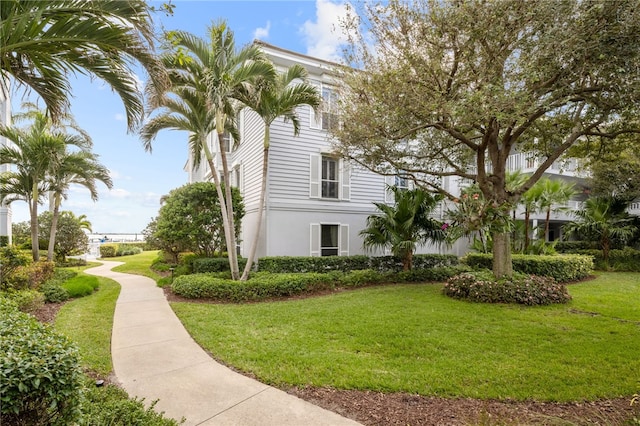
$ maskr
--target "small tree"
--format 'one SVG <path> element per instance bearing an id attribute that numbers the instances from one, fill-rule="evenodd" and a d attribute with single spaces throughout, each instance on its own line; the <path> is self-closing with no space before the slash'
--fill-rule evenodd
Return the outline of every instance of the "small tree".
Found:
<path id="1" fill-rule="evenodd" d="M 219 203 L 216 185 L 210 182 L 200 182 L 189 184 L 173 190 L 163 198 L 163 204 L 155 221 L 146 229 L 151 230 L 152 240 L 157 242 L 165 250 L 175 255 L 181 251 L 192 251 L 203 256 L 213 256 L 227 250 L 235 250 L 235 247 L 227 248 L 225 242 L 222 211 Z M 244 208 L 238 188 L 232 188 L 232 200 L 235 213 L 234 233 L 238 236 L 240 228 L 241 220 L 244 215 Z"/>
<path id="2" fill-rule="evenodd" d="M 587 200 L 585 203 L 584 209 L 574 212 L 578 220 L 565 225 L 564 230 L 571 234 L 580 236 L 584 239 L 590 239 L 598 242 L 602 251 L 603 259 L 607 269 L 609 266 L 609 253 L 613 243 L 617 240 L 623 243 L 631 239 L 638 229 L 633 225 L 633 218 L 625 211 L 629 203 L 612 197 L 594 197 Z"/>
<path id="3" fill-rule="evenodd" d="M 54 254 L 56 261 L 65 262 L 67 256 L 86 253 L 88 246 L 88 238 L 82 227 L 81 220 L 69 211 L 62 211 L 58 213 L 55 243 L 52 247 L 49 243 L 49 250 L 53 249 L 53 253 L 48 253 L 48 258 L 53 258 Z M 52 224 L 56 217 L 50 212 L 43 212 L 39 217 L 39 233 L 41 241 L 50 241 Z"/>
<path id="4" fill-rule="evenodd" d="M 428 217 L 443 197 L 432 195 L 420 189 L 405 190 L 394 187 L 389 187 L 395 197 L 395 203 L 392 207 L 383 203 L 373 203 L 381 213 L 367 217 L 367 227 L 359 233 L 363 238 L 363 244 L 366 249 L 377 248 L 390 249 L 394 256 L 401 258 L 403 263 L 403 270 L 411 270 L 413 263 L 413 254 L 418 246 L 423 245 L 429 242 L 440 243 L 445 242 L 445 234 L 442 223 L 435 219 Z"/>

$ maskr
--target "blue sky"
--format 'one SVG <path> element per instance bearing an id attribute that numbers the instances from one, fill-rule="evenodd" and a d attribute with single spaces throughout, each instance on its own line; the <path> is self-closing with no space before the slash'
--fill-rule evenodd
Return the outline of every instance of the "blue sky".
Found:
<path id="1" fill-rule="evenodd" d="M 72 114 L 80 126 L 90 134 L 94 143 L 93 151 L 100 156 L 100 162 L 109 168 L 115 187 L 110 191 L 100 184 L 99 201 L 93 202 L 85 188 L 71 188 L 68 200 L 63 201 L 62 210 L 72 210 L 76 215 L 85 214 L 92 224 L 94 233 L 140 233 L 157 213 L 161 196 L 186 183 L 187 176 L 183 168 L 187 158 L 186 144 L 187 134 L 183 132 L 163 131 L 154 142 L 152 154 L 145 152 L 136 134 L 127 134 L 122 103 L 105 84 L 80 76 L 73 84 Z M 280 47 L 313 56 L 335 61 L 339 59 L 341 38 L 338 33 L 338 18 L 344 14 L 344 3 L 337 0 L 258 1 L 172 0 L 175 7 L 173 16 L 155 15 L 155 21 L 158 28 L 187 30 L 203 38 L 211 22 L 225 19 L 234 33 L 238 45 L 245 45 L 257 38 Z M 13 202 L 13 222 L 27 221 L 29 217 L 26 202 Z M 24 90 L 14 89 L 12 100 L 12 109 L 16 112 L 23 100 Z M 151 1 L 152 5 L 158 6 L 163 2 Z M 145 76 L 140 73 L 140 77 L 144 82 Z M 42 212 L 48 206 L 40 206 Z"/>

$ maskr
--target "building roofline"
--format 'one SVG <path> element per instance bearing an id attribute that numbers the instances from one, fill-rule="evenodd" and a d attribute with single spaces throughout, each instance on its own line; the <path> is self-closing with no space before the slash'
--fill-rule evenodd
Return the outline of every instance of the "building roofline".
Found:
<path id="1" fill-rule="evenodd" d="M 335 75 L 338 69 L 344 67 L 344 65 L 304 54 L 276 46 L 257 39 L 254 39 L 253 44 L 262 48 L 269 54 L 278 58 L 284 62 L 295 63 L 302 65 L 310 71 L 320 75 L 324 74 Z"/>

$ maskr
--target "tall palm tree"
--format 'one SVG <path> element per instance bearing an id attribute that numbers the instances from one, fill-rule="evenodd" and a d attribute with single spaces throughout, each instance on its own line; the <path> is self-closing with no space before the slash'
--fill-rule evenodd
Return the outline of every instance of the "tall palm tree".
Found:
<path id="1" fill-rule="evenodd" d="M 300 105 L 309 105 L 315 109 L 320 105 L 321 97 L 316 87 L 305 82 L 308 75 L 306 69 L 299 65 L 294 65 L 284 73 L 280 74 L 272 81 L 266 81 L 247 91 L 243 91 L 240 100 L 259 115 L 264 122 L 262 176 L 256 229 L 249 253 L 246 266 L 240 279 L 246 280 L 252 267 L 260 235 L 265 200 L 270 142 L 270 125 L 279 117 L 284 117 L 284 121 L 291 121 L 295 137 L 299 134 L 300 126 L 296 110 Z M 295 80 L 302 81 L 292 85 Z"/>
<path id="2" fill-rule="evenodd" d="M 609 268 L 609 255 L 612 243 L 615 239 L 625 242 L 632 238 L 637 229 L 633 224 L 633 218 L 627 213 L 628 202 L 612 197 L 593 197 L 586 200 L 583 210 L 574 211 L 577 220 L 564 226 L 564 230 L 570 234 L 579 235 L 586 239 L 591 238 L 597 240 L 602 250 L 603 258 L 606 268 Z"/>
<path id="3" fill-rule="evenodd" d="M 71 92 L 70 74 L 79 73 L 97 77 L 107 83 L 117 93 L 124 103 L 129 129 L 133 129 L 142 121 L 144 109 L 142 96 L 133 67 L 136 62 L 143 66 L 157 87 L 162 87 L 164 73 L 152 51 L 154 31 L 147 3 L 143 0 L 100 0 L 58 0 L 54 1 L 4 0 L 0 3 L 0 79 L 12 77 L 17 84 L 31 89 L 42 98 L 55 122 L 68 111 Z"/>
<path id="4" fill-rule="evenodd" d="M 63 198 L 66 199 L 69 187 L 73 184 L 80 185 L 88 189 L 93 201 L 97 201 L 98 197 L 98 193 L 96 185 L 97 181 L 104 183 L 107 188 L 111 189 L 113 185 L 108 169 L 98 162 L 97 155 L 86 151 L 80 151 L 76 152 L 65 152 L 53 163 L 48 175 L 48 183 L 49 193 L 52 200 L 53 208 L 48 250 L 47 260 L 53 260 L 56 234 L 59 215 L 59 209 Z"/>
<path id="5" fill-rule="evenodd" d="M 220 22 L 209 27 L 209 43 L 187 32 L 177 31 L 171 33 L 171 39 L 174 46 L 173 57 L 168 56 L 168 60 L 173 60 L 170 91 L 178 98 L 171 100 L 166 97 L 157 99 L 157 106 L 166 108 L 166 118 L 157 120 L 143 129 L 143 140 L 148 148 L 153 135 L 163 128 L 194 127 L 199 133 L 190 139 L 191 149 L 200 148 L 194 159 L 200 158 L 203 152 L 209 164 L 218 191 L 222 209 L 226 245 L 233 279 L 240 278 L 237 259 L 231 188 L 229 183 L 229 173 L 224 133 L 229 132 L 238 144 L 239 138 L 235 121 L 239 107 L 238 98 L 253 90 L 253 83 L 258 80 L 262 81 L 274 78 L 274 69 L 257 46 L 247 46 L 236 50 L 233 32 L 228 28 L 225 22 Z M 205 129 L 215 132 L 218 136 L 219 152 L 222 168 L 222 180 L 218 177 L 213 156 L 206 142 Z M 184 121 L 185 112 L 200 120 L 189 124 Z M 221 186 L 221 180 L 226 184 Z"/>
<path id="6" fill-rule="evenodd" d="M 550 216 L 552 211 L 557 211 L 566 210 L 566 207 L 557 207 L 570 200 L 571 197 L 576 194 L 576 191 L 573 184 L 564 181 L 547 178 L 541 179 L 540 190 L 538 201 L 539 208 L 546 213 L 545 214 L 544 241 L 548 241 L 550 224 Z"/>
<path id="7" fill-rule="evenodd" d="M 360 232 L 365 248 L 390 248 L 393 255 L 401 258 L 403 263 L 403 269 L 408 270 L 412 269 L 414 251 L 420 245 L 428 242 L 443 243 L 446 238 L 442 223 L 428 216 L 436 207 L 442 197 L 438 195 L 432 195 L 420 189 L 408 190 L 403 190 L 396 187 L 388 187 L 395 195 L 396 205 L 392 206 L 382 203 L 373 203 L 381 213 L 367 217 L 367 227 Z"/>

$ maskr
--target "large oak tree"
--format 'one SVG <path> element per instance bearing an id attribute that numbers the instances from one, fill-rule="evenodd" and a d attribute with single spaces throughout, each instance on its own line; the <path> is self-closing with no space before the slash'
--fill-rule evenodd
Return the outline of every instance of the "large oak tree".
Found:
<path id="1" fill-rule="evenodd" d="M 425 188 L 453 197 L 443 182 L 446 177 L 457 176 L 476 182 L 488 203 L 500 212 L 516 202 L 569 147 L 586 138 L 611 138 L 639 130 L 630 119 L 638 113 L 640 102 L 640 10 L 636 0 L 539 0 L 461 1 L 417 0 L 411 2 L 392 0 L 383 5 L 366 3 L 345 24 L 352 36 L 347 58 L 354 69 L 345 70 L 345 86 L 341 99 L 342 128 L 336 132 L 337 148 L 346 156 L 377 172 L 390 175 L 402 169 Z M 522 185 L 510 189 L 506 183 L 507 161 L 511 154 L 525 151 L 537 156 L 539 166 Z M 494 275 L 501 276 L 513 274 L 508 230 L 497 227 L 493 233 Z"/>

